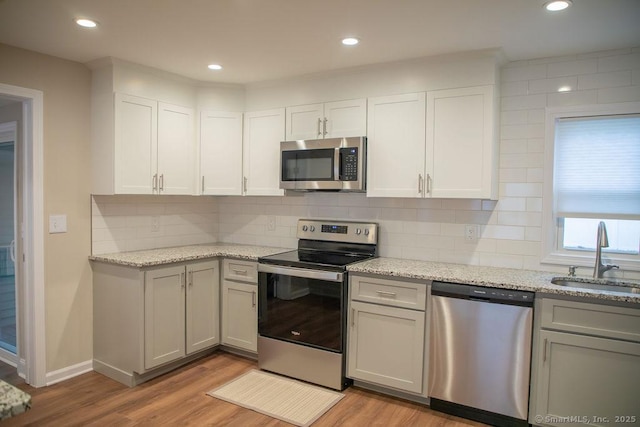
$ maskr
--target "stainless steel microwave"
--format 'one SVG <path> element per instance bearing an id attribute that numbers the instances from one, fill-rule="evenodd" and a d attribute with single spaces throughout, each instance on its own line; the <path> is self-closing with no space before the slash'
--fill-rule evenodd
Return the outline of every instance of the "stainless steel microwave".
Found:
<path id="1" fill-rule="evenodd" d="M 283 141 L 280 145 L 280 188 L 287 190 L 310 191 L 339 191 L 362 192 L 366 191 L 366 137 L 348 137 L 311 140 Z"/>

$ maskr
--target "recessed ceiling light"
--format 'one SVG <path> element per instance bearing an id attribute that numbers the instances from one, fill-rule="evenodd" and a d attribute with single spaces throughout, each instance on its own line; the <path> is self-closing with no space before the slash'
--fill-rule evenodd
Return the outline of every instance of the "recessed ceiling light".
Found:
<path id="1" fill-rule="evenodd" d="M 94 28 L 97 26 L 97 22 L 93 20 L 84 18 L 79 18 L 75 20 L 75 21 L 77 25 L 87 28 Z"/>
<path id="2" fill-rule="evenodd" d="M 573 89 L 569 86 L 562 86 L 557 89 L 558 92 L 568 92 L 572 90 Z"/>
<path id="3" fill-rule="evenodd" d="M 353 46 L 358 44 L 360 40 L 358 38 L 352 37 L 349 37 L 342 39 L 342 44 L 345 45 L 349 46 Z"/>
<path id="4" fill-rule="evenodd" d="M 221 65 L 217 64 L 212 64 L 208 65 L 208 68 L 212 70 L 221 70 L 223 67 Z"/>
<path id="5" fill-rule="evenodd" d="M 572 5 L 572 1 L 570 0 L 556 0 L 552 1 L 546 2 L 544 6 L 546 10 L 551 11 L 560 11 L 565 9 Z"/>

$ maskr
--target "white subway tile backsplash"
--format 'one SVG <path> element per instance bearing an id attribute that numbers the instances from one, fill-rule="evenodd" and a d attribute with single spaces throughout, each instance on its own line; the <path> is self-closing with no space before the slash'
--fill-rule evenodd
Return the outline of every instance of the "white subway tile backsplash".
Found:
<path id="1" fill-rule="evenodd" d="M 578 86 L 578 78 L 575 76 L 567 76 L 563 77 L 560 77 L 548 79 L 533 80 L 529 82 L 529 94 L 552 93 L 558 92 L 562 88 L 569 88 L 569 90 L 575 90 Z"/>
<path id="2" fill-rule="evenodd" d="M 625 70 L 623 71 L 617 71 L 613 72 L 582 75 L 578 77 L 578 83 L 577 90 L 595 89 L 625 86 L 630 86 L 632 79 L 632 70 Z"/>
<path id="3" fill-rule="evenodd" d="M 523 64 L 523 66 L 507 67 L 502 69 L 501 74 L 501 81 L 504 83 L 523 81 L 546 78 L 547 76 L 547 66 L 543 64 L 534 64 L 536 65 Z"/>
<path id="4" fill-rule="evenodd" d="M 547 95 L 548 98 L 547 107 L 573 106 L 584 105 L 589 105 L 597 103 L 598 95 L 598 90 L 593 90 L 575 91 L 550 94 Z"/>
<path id="5" fill-rule="evenodd" d="M 290 248 L 297 246 L 296 229 L 298 219 L 316 217 L 376 222 L 380 225 L 379 256 L 504 267 L 551 270 L 565 273 L 567 268 L 541 264 L 542 218 L 550 202 L 543 199 L 543 187 L 551 173 L 544 166 L 546 110 L 552 107 L 640 101 L 640 47 L 559 57 L 525 60 L 508 63 L 501 70 L 499 181 L 499 201 L 419 198 L 367 198 L 365 193 L 288 193 L 283 197 L 242 197 L 234 196 L 206 197 L 176 196 L 94 196 L 92 202 L 92 249 L 94 254 L 219 241 Z M 467 224 L 478 224 L 480 238 L 473 243 L 464 239 L 464 229 Z M 276 218 L 276 230 L 267 230 L 268 217 Z M 153 217 L 159 218 L 159 231 L 151 231 Z M 559 86 L 570 86 L 573 91 L 558 93 Z"/>
<path id="6" fill-rule="evenodd" d="M 597 99 L 598 103 L 606 104 L 609 103 L 632 102 L 636 102 L 640 101 L 640 86 L 636 86 L 598 89 L 597 94 Z"/>
<path id="7" fill-rule="evenodd" d="M 547 64 L 547 75 L 549 78 L 569 76 L 575 76 L 583 74 L 590 74 L 598 72 L 598 59 L 585 59 L 570 61 L 555 62 Z"/>

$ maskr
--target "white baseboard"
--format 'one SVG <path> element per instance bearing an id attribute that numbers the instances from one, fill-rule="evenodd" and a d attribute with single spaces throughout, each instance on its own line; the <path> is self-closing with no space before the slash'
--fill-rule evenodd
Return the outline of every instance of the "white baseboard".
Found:
<path id="1" fill-rule="evenodd" d="M 91 359 L 87 361 L 83 362 L 51 372 L 46 373 L 46 385 L 48 386 L 77 376 L 91 371 L 93 370 L 93 364 Z"/>

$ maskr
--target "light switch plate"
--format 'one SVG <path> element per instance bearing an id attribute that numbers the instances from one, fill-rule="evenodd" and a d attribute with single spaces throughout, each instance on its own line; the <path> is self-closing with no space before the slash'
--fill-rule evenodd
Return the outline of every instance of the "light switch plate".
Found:
<path id="1" fill-rule="evenodd" d="M 67 233 L 67 217 L 64 213 L 60 215 L 49 215 L 49 234 L 60 233 Z"/>

